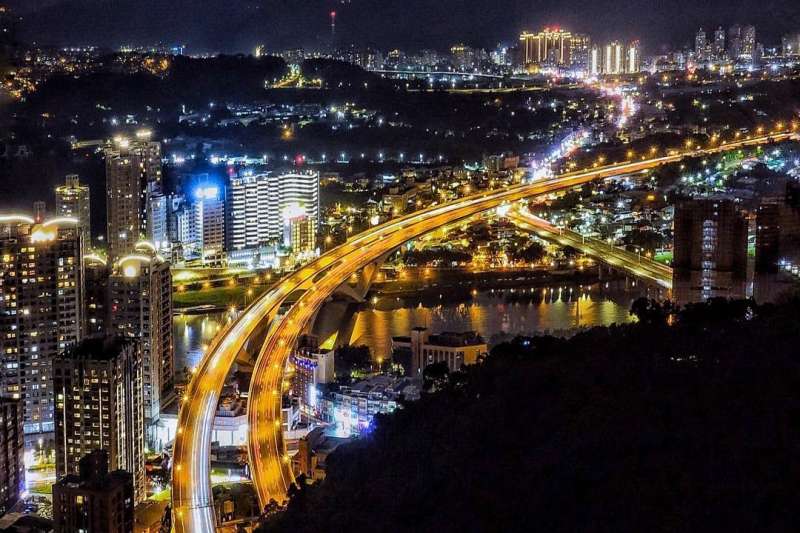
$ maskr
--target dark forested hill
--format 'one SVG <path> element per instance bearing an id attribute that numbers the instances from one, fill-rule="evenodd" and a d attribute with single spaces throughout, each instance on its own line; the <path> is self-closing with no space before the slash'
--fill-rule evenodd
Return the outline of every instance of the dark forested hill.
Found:
<path id="1" fill-rule="evenodd" d="M 666 324 L 663 309 L 639 302 L 635 309 L 643 321 L 631 326 L 592 329 L 569 340 L 549 338 L 521 339 L 496 347 L 484 363 L 450 377 L 441 390 L 379 421 L 371 436 L 339 450 L 330 458 L 327 480 L 296 492 L 285 513 L 272 513 L 264 532 L 379 531 L 778 531 L 792 531 L 800 499 L 796 487 L 800 468 L 796 459 L 800 450 L 800 349 L 800 304 L 755 308 L 745 302 L 719 302 L 687 309 Z"/>

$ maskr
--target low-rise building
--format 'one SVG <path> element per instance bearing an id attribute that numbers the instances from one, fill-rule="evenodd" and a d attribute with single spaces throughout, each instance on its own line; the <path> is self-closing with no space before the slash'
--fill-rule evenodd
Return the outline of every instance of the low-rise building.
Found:
<path id="1" fill-rule="evenodd" d="M 408 207 L 416 198 L 418 190 L 415 186 L 406 187 L 394 186 L 389 188 L 389 191 L 382 196 L 382 212 L 396 216 L 406 213 Z"/>
<path id="2" fill-rule="evenodd" d="M 308 480 L 317 481 L 325 479 L 327 457 L 341 445 L 352 441 L 352 437 L 334 437 L 326 434 L 324 427 L 319 427 L 312 430 L 298 441 L 298 449 L 292 460 L 295 476 L 305 475 Z"/>
<path id="3" fill-rule="evenodd" d="M 473 331 L 463 332 L 445 332 L 438 334 L 430 334 L 427 328 L 417 327 L 411 331 L 411 336 L 398 336 L 392 338 L 393 352 L 397 354 L 399 359 L 406 359 L 404 366 L 407 374 L 413 377 L 419 377 L 426 366 L 440 362 L 445 362 L 451 372 L 458 371 L 462 365 L 476 363 L 480 358 L 488 353 L 488 346 L 483 338 L 477 333 Z"/>
<path id="4" fill-rule="evenodd" d="M 381 413 L 390 413 L 397 409 L 402 400 L 415 400 L 419 398 L 421 388 L 419 380 L 407 377 L 399 378 L 387 375 L 377 375 L 352 385 L 340 387 L 323 394 L 319 402 L 318 415 L 324 421 L 333 425 L 333 433 L 337 436 L 343 437 L 356 436 L 369 429 L 375 415 Z"/>

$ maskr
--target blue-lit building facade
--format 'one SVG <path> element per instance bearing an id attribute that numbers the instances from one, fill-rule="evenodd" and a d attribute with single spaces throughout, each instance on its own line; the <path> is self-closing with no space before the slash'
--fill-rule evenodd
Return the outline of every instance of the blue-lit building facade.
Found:
<path id="1" fill-rule="evenodd" d="M 250 167 L 231 167 L 223 177 L 204 174 L 183 176 L 178 192 L 168 195 L 159 193 L 150 198 L 149 224 L 155 245 L 161 254 L 177 263 L 185 262 L 200 263 L 204 266 L 232 266 L 246 268 L 281 268 L 291 255 L 312 256 L 316 254 L 316 235 L 320 218 L 319 187 L 319 174 L 315 172 L 294 172 L 286 173 L 256 172 Z"/>

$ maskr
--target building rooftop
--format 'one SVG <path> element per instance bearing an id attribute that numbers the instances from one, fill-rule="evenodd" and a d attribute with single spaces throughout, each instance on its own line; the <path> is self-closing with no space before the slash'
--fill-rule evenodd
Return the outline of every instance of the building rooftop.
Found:
<path id="1" fill-rule="evenodd" d="M 40 517 L 41 516 L 27 515 L 15 512 L 5 514 L 0 520 L 0 533 L 44 533 L 53 531 L 53 521 Z"/>
<path id="2" fill-rule="evenodd" d="M 469 331 L 465 332 L 443 332 L 439 334 L 430 335 L 426 344 L 430 345 L 450 347 L 467 346 L 472 346 L 486 344 L 485 340 L 475 331 Z"/>
<path id="3" fill-rule="evenodd" d="M 312 430 L 304 437 L 309 443 L 313 451 L 320 454 L 327 455 L 331 453 L 339 446 L 353 441 L 354 439 L 350 437 L 337 437 L 325 434 L 326 428 L 321 426 Z"/>
<path id="4" fill-rule="evenodd" d="M 420 388 L 420 384 L 417 379 L 406 377 L 399 378 L 391 375 L 379 374 L 356 383 L 348 387 L 341 387 L 339 393 L 344 395 L 368 396 L 373 398 L 380 397 L 386 399 L 398 399 L 401 395 L 409 399 L 412 399 L 419 396 Z"/>
<path id="5" fill-rule="evenodd" d="M 102 476 L 96 476 L 91 478 L 85 479 L 76 474 L 68 474 L 54 484 L 56 486 L 92 491 L 105 492 L 111 488 L 130 483 L 131 489 L 133 488 L 133 475 L 123 470 L 117 470 L 108 473 Z"/>
<path id="6" fill-rule="evenodd" d="M 127 346 L 135 342 L 133 339 L 128 339 L 121 337 L 96 337 L 85 339 L 65 354 L 64 358 L 75 359 L 82 359 L 102 361 L 107 361 L 117 356 Z"/>
<path id="7" fill-rule="evenodd" d="M 474 346 L 487 344 L 485 340 L 481 335 L 474 331 L 468 331 L 464 332 L 444 332 L 437 334 L 429 334 L 425 340 L 425 345 L 447 347 Z M 392 339 L 394 343 L 411 343 L 411 336 L 393 336 Z M 424 327 L 416 327 L 411 331 L 420 332 L 424 332 L 428 329 Z"/>
<path id="8" fill-rule="evenodd" d="M 128 485 L 133 489 L 133 475 L 123 470 L 117 470 L 109 472 L 109 462 L 108 452 L 104 450 L 95 450 L 80 459 L 79 464 L 79 474 L 69 474 L 57 481 L 53 487 L 99 492 L 104 492 L 116 487 Z"/>

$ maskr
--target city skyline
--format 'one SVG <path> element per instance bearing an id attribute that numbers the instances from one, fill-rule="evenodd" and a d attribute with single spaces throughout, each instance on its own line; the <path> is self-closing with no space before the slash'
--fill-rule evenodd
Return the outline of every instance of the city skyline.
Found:
<path id="1" fill-rule="evenodd" d="M 797 497 L 791 462 L 800 450 L 792 416 L 799 383 L 800 279 L 800 21 L 785 0 L 771 0 L 769 17 L 749 4 L 625 3 L 495 1 L 269 0 L 38 0 L 17 12 L 0 5 L 0 470 L 0 529 L 40 532 L 211 533 L 236 529 L 253 533 L 533 531 L 705 529 L 790 530 Z M 38 28 L 47 39 L 71 44 L 51 47 L 28 34 Z"/>

